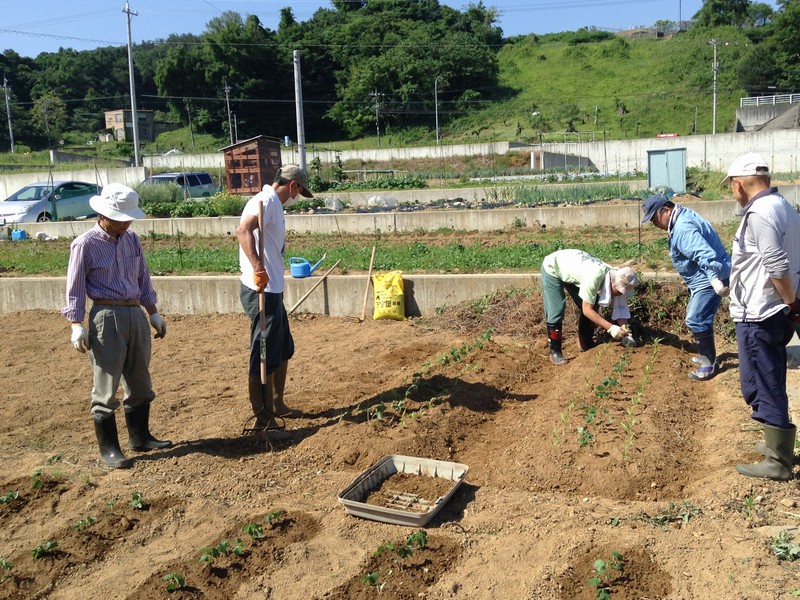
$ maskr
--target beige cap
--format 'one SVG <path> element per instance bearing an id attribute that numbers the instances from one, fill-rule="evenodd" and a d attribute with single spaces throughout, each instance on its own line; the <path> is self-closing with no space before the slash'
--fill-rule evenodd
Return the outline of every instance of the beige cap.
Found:
<path id="1" fill-rule="evenodd" d="M 308 176 L 306 171 L 297 165 L 289 164 L 281 167 L 276 175 L 288 181 L 294 181 L 299 185 L 301 195 L 307 198 L 312 198 L 313 194 L 308 190 Z"/>

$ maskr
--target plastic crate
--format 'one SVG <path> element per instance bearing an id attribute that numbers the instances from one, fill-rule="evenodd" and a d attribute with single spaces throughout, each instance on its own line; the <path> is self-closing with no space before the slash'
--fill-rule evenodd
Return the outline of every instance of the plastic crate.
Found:
<path id="1" fill-rule="evenodd" d="M 452 496 L 463 480 L 469 468 L 465 464 L 399 455 L 391 455 L 383 458 L 356 477 L 350 485 L 338 494 L 338 499 L 344 506 L 346 513 L 359 517 L 393 524 L 411 526 L 424 526 Z M 445 494 L 433 499 L 421 498 L 413 494 L 398 494 L 387 499 L 385 507 L 364 502 L 370 492 L 395 473 L 440 478 L 453 482 Z"/>

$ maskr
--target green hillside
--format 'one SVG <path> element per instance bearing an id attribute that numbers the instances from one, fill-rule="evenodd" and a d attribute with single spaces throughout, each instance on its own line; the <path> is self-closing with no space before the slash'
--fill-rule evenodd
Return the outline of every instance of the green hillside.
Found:
<path id="1" fill-rule="evenodd" d="M 736 67 L 749 42 L 738 28 L 689 31 L 667 39 L 627 39 L 620 37 L 590 43 L 570 43 L 558 35 L 524 38 L 504 46 L 499 53 L 501 83 L 514 91 L 507 98 L 494 101 L 478 115 L 456 121 L 446 131 L 445 139 L 493 139 L 531 141 L 563 140 L 569 128 L 588 133 L 566 135 L 567 140 L 604 139 L 651 137 L 659 133 L 712 133 L 713 47 L 708 43 L 712 37 L 726 40 L 730 45 L 718 46 L 717 107 L 717 132 L 732 131 L 739 99 L 748 94 L 737 83 Z"/>

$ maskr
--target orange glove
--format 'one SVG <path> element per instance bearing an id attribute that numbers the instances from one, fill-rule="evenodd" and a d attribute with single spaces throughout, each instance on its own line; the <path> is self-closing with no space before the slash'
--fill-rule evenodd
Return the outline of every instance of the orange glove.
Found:
<path id="1" fill-rule="evenodd" d="M 266 271 L 259 271 L 253 273 L 253 280 L 258 292 L 263 292 L 267 285 L 269 280 L 269 278 Z"/>

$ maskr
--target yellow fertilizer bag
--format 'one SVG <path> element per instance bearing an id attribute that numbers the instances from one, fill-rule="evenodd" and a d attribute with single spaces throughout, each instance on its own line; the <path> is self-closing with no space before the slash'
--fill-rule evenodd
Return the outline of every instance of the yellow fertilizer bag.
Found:
<path id="1" fill-rule="evenodd" d="M 388 272 L 384 274 L 373 274 L 374 304 L 373 320 L 378 320 L 382 319 L 401 320 L 405 320 L 404 288 L 401 270 Z"/>

